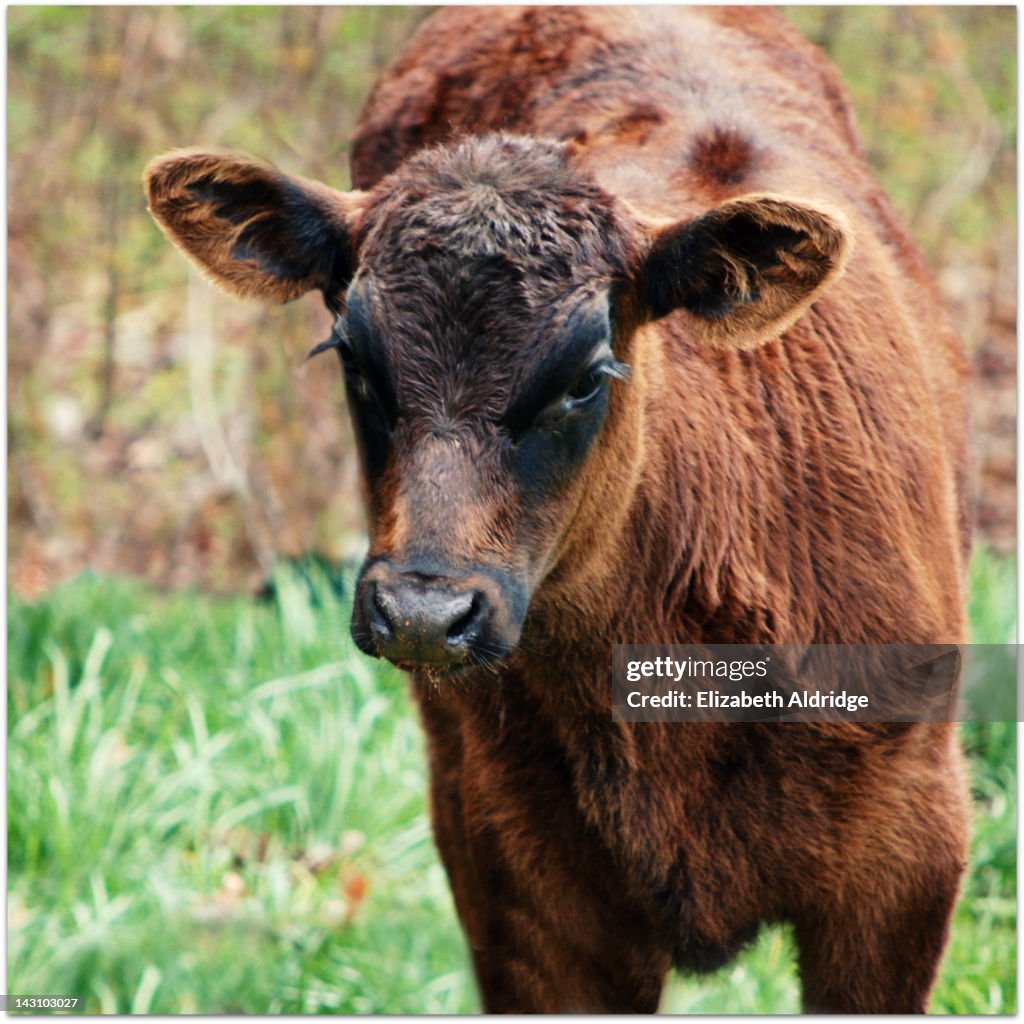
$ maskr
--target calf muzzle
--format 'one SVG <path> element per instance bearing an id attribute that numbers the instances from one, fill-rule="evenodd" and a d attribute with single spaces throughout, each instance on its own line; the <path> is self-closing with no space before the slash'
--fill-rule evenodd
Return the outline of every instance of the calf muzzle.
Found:
<path id="1" fill-rule="evenodd" d="M 513 648 L 519 637 L 522 616 L 510 616 L 508 603 L 499 583 L 487 573 L 433 574 L 378 561 L 365 569 L 358 584 L 352 619 L 352 634 L 357 646 L 367 654 L 386 658 L 404 669 L 427 667 L 451 670 L 497 662 Z"/>

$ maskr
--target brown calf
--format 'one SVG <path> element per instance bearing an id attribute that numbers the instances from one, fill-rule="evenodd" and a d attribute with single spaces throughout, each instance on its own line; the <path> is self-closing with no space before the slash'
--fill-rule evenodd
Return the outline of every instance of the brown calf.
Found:
<path id="1" fill-rule="evenodd" d="M 341 193 L 243 157 L 184 151 L 157 159 L 146 172 L 150 209 L 168 235 L 217 282 L 240 295 L 285 301 L 316 288 L 339 318 L 330 343 L 340 355 L 364 470 L 371 538 L 352 617 L 358 646 L 409 669 L 428 735 L 435 833 L 470 944 L 487 1011 L 654 1011 L 669 967 L 708 971 L 726 963 L 765 921 L 793 923 L 806 1007 L 832 1011 L 921 1012 L 933 981 L 965 858 L 966 802 L 956 735 L 948 725 L 629 725 L 611 719 L 610 645 L 622 642 L 959 642 L 964 634 L 962 579 L 966 550 L 964 364 L 932 281 L 862 158 L 846 93 L 825 58 L 769 9 L 576 8 L 445 9 L 426 22 L 371 96 L 351 155 L 357 192 Z"/>

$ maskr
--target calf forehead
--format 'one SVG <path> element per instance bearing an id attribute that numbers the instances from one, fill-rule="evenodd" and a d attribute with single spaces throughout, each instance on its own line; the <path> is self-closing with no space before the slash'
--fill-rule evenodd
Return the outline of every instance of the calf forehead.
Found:
<path id="1" fill-rule="evenodd" d="M 425 272 L 441 284 L 450 282 L 454 292 L 505 277 L 520 290 L 525 301 L 537 305 L 549 303 L 551 292 L 624 269 L 624 243 L 611 200 L 592 179 L 574 169 L 562 144 L 513 136 L 484 136 L 450 147 L 427 150 L 413 157 L 374 190 L 365 215 L 360 243 L 360 263 L 395 289 L 416 288 L 416 275 Z"/>
<path id="2" fill-rule="evenodd" d="M 562 145 L 500 136 L 469 141 L 450 150 L 429 151 L 411 160 L 376 190 L 364 223 L 359 272 L 352 288 L 385 350 L 406 402 L 499 408 L 526 373 L 564 342 L 575 310 L 606 290 L 613 279 L 624 272 L 626 237 L 617 224 L 610 201 L 595 184 L 569 168 Z"/>
<path id="3" fill-rule="evenodd" d="M 371 325 L 366 333 L 382 351 L 405 417 L 423 414 L 435 425 L 439 415 L 450 423 L 467 418 L 500 419 L 526 383 L 567 361 L 583 364 L 591 351 L 610 338 L 606 283 L 600 280 L 568 286 L 547 281 L 529 283 L 498 259 L 487 259 L 464 263 L 445 260 L 405 267 L 415 284 L 406 288 L 368 274 L 357 281 L 350 295 L 350 315 Z"/>
<path id="4" fill-rule="evenodd" d="M 402 283 L 383 277 L 369 289 L 377 342 L 382 346 L 404 415 L 409 416 L 418 412 L 452 419 L 478 415 L 501 415 L 523 371 L 536 357 L 536 352 L 548 336 L 545 323 L 551 315 L 537 312 L 516 277 L 488 263 L 423 265 L 411 260 L 403 270 Z"/>

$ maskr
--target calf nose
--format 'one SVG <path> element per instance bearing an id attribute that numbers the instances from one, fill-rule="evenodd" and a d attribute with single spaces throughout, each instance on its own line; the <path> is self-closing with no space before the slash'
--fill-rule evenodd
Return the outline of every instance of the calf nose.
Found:
<path id="1" fill-rule="evenodd" d="M 363 597 L 373 606 L 366 609 L 366 618 L 380 654 L 394 662 L 452 666 L 466 662 L 484 630 L 488 617 L 488 605 L 485 595 L 479 590 L 455 590 L 445 584 L 403 581 L 376 582 Z"/>

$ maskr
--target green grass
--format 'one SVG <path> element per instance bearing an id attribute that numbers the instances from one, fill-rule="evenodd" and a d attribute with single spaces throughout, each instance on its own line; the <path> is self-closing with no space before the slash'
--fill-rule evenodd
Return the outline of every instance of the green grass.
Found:
<path id="1" fill-rule="evenodd" d="M 135 582 L 84 576 L 31 604 L 12 599 L 9 626 L 9 988 L 13 992 L 79 994 L 90 1012 L 467 1012 L 477 1005 L 466 953 L 426 820 L 422 737 L 400 676 L 356 654 L 347 638 L 347 610 L 323 581 L 306 582 L 282 571 L 273 601 L 219 600 L 194 594 L 161 596 Z M 1015 1010 L 1015 727 L 991 722 L 964 727 L 977 800 L 971 868 L 932 1008 L 941 1013 L 1006 1013 Z M 790 940 L 782 930 L 768 930 L 737 962 L 711 978 L 673 980 L 662 1007 L 673 1012 L 797 1012 L 799 996 Z M 1006 640 L 1014 609 L 1014 566 L 984 554 L 974 561 L 976 639 Z"/>
<path id="2" fill-rule="evenodd" d="M 426 820 L 421 735 L 401 678 L 352 653 L 346 637 L 346 613 L 323 588 L 317 611 L 300 582 L 282 575 L 274 605 L 193 596 L 160 597 L 131 582 L 82 577 L 37 604 L 11 607 L 9 719 L 10 978 L 13 991 L 80 994 L 89 1010 L 174 1012 L 449 1012 L 473 1009 L 473 992 L 460 933 Z"/>

